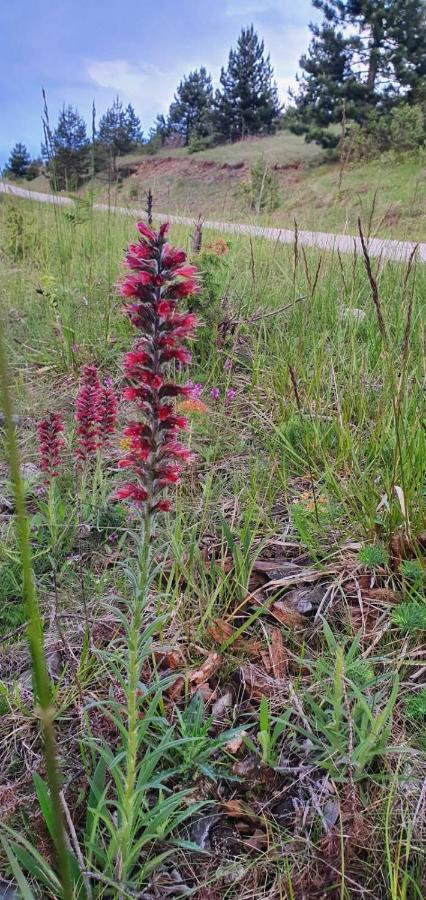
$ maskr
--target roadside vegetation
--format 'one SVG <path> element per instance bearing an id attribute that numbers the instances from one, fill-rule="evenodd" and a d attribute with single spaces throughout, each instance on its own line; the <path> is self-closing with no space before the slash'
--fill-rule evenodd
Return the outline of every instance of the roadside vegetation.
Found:
<path id="1" fill-rule="evenodd" d="M 194 293 L 192 269 L 180 277 L 183 310 L 200 319 L 190 372 L 184 373 L 185 351 L 177 353 L 168 378 L 187 390 L 176 399 L 178 420 L 189 419 L 185 443 L 193 454 L 174 489 L 174 464 L 161 474 L 170 501 L 157 509 L 154 541 L 147 543 L 146 501 L 134 488 L 135 467 L 131 405 L 146 363 L 135 354 L 144 349 L 144 318 L 127 320 L 116 284 L 123 279 L 123 249 L 139 237 L 128 217 L 95 213 L 88 203 L 64 210 L 3 197 L 0 204 L 2 337 L 15 425 L 2 433 L 0 587 L 2 607 L 0 665 L 0 828 L 2 888 L 11 885 L 24 898 L 245 897 L 421 898 L 424 894 L 425 740 L 424 638 L 426 627 L 425 564 L 425 269 L 413 259 L 408 266 L 368 259 L 369 217 L 364 215 L 365 256 L 332 256 L 294 246 L 223 237 L 197 229 L 173 228 L 170 243 L 184 248 L 200 274 L 201 292 Z M 57 782 L 42 745 L 54 727 Z M 34 576 L 22 578 L 22 553 L 27 566 L 25 520 Z M 7 465 L 14 441 L 18 444 L 21 477 Z M 26 638 L 27 611 L 33 615 L 33 668 Z M 27 518 L 14 519 L 23 492 Z M 103 393 L 103 415 L 90 404 Z M 169 267 L 184 263 L 180 254 L 169 257 Z M 181 462 L 186 452 L 168 447 Z M 39 650 L 42 625 L 45 667 Z"/>
<path id="2" fill-rule="evenodd" d="M 120 157 L 115 177 L 98 174 L 89 187 L 78 193 L 82 200 L 86 197 L 124 207 L 145 209 L 148 191 L 152 193 L 154 209 L 158 212 L 206 218 L 222 221 L 249 222 L 293 229 L 295 219 L 300 229 L 356 234 L 358 217 L 369 223 L 371 236 L 423 241 L 426 234 L 426 201 L 423 152 L 388 152 L 369 160 L 361 160 L 343 164 L 324 159 L 320 152 L 285 130 L 269 138 L 255 138 L 200 153 L 195 157 L 188 154 L 186 148 L 162 150 L 158 155 L 148 157 L 135 153 Z M 48 179 L 42 175 L 30 181 L 19 181 L 22 187 L 44 192 L 50 190 Z"/>

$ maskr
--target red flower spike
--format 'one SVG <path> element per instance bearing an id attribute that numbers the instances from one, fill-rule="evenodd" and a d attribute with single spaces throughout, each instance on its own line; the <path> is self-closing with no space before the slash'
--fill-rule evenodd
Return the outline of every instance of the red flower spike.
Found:
<path id="1" fill-rule="evenodd" d="M 115 393 L 112 387 L 108 384 L 105 384 L 100 387 L 98 400 L 97 417 L 97 429 L 100 447 L 104 448 L 110 443 L 111 437 L 115 432 L 117 411 L 117 401 Z"/>
<path id="2" fill-rule="evenodd" d="M 64 427 L 61 417 L 55 413 L 51 413 L 39 422 L 38 421 L 37 427 L 39 442 L 39 455 L 40 467 L 46 474 L 46 481 L 58 476 L 58 471 L 61 461 L 61 451 L 64 445 L 64 440 L 62 435 L 64 431 Z"/>
<path id="3" fill-rule="evenodd" d="M 160 317 L 164 318 L 168 318 L 173 314 L 176 304 L 172 301 L 163 300 L 158 303 L 157 309 L 157 313 Z"/>
<path id="4" fill-rule="evenodd" d="M 95 454 L 98 448 L 99 440 L 98 428 L 101 398 L 101 387 L 96 366 L 88 365 L 83 368 L 82 381 L 77 396 L 75 417 L 77 425 L 77 444 L 76 455 L 79 462 L 83 463 Z"/>
<path id="5" fill-rule="evenodd" d="M 145 290 L 146 286 L 151 284 L 152 275 L 150 273 L 143 271 L 138 271 L 137 275 L 128 275 L 121 283 L 119 287 L 120 292 L 123 297 L 127 298 L 136 296 L 143 298 L 145 295 Z"/>
<path id="6" fill-rule="evenodd" d="M 151 252 L 149 247 L 145 243 L 140 242 L 136 244 L 130 244 L 127 251 L 126 258 L 127 260 L 129 256 L 137 257 L 140 260 L 150 260 L 151 256 Z"/>
<path id="7" fill-rule="evenodd" d="M 199 289 L 196 267 L 187 264 L 185 251 L 172 248 L 165 240 L 169 226 L 163 223 L 157 233 L 143 223 L 138 223 L 137 227 L 141 237 L 139 243 L 130 245 L 126 254 L 127 272 L 119 288 L 121 295 L 134 300 L 125 307 L 125 313 L 138 332 L 137 344 L 124 356 L 124 373 L 127 381 L 122 400 L 136 404 L 141 416 L 139 420 L 132 418 L 124 430 L 123 445 L 126 449 L 118 467 L 133 474 L 133 482 L 126 483 L 115 492 L 115 499 L 131 501 L 142 508 L 145 514 L 170 511 L 171 500 L 160 497 L 164 490 L 180 481 L 181 466 L 192 458 L 188 449 L 176 440 L 176 434 L 188 425 L 186 417 L 176 415 L 174 399 L 189 396 L 188 389 L 168 379 L 167 370 L 171 364 L 188 365 L 192 357 L 184 342 L 193 337 L 198 321 L 192 313 L 175 311 L 178 301 Z"/>

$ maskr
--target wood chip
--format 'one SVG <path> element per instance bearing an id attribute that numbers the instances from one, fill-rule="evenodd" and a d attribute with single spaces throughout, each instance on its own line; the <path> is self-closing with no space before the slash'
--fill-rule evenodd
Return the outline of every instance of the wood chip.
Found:
<path id="1" fill-rule="evenodd" d="M 222 657 L 217 653 L 211 652 L 201 666 L 195 670 L 189 673 L 188 677 L 189 681 L 192 685 L 200 685 L 208 680 L 219 668 L 222 662 Z"/>
<path id="2" fill-rule="evenodd" d="M 185 680 L 183 676 L 178 676 L 171 686 L 166 689 L 166 693 L 169 698 L 174 701 L 178 700 L 182 695 L 184 690 Z"/>
<path id="3" fill-rule="evenodd" d="M 269 653 L 271 661 L 273 674 L 277 678 L 282 679 L 286 673 L 288 668 L 288 658 L 285 651 L 281 629 L 276 627 L 271 628 L 270 637 L 271 641 L 269 647 Z"/>
<path id="4" fill-rule="evenodd" d="M 378 588 L 371 588 L 365 591 L 362 591 L 362 596 L 363 600 L 377 601 L 377 602 L 385 604 L 395 604 L 399 602 L 400 598 L 392 589 L 388 588 L 376 587 Z"/>
<path id="5" fill-rule="evenodd" d="M 270 608 L 269 612 L 274 618 L 282 624 L 292 627 L 306 627 L 308 620 L 299 612 L 289 607 L 282 601 L 276 601 Z"/>
<path id="6" fill-rule="evenodd" d="M 246 731 L 241 731 L 241 732 L 225 744 L 225 747 L 228 752 L 234 755 L 239 751 L 244 742 L 244 739 L 246 735 Z"/>
<path id="7" fill-rule="evenodd" d="M 156 661 L 159 666 L 169 669 L 181 669 L 185 667 L 185 658 L 182 651 L 179 649 L 163 650 L 157 648 L 154 652 Z"/>
<path id="8" fill-rule="evenodd" d="M 278 695 L 286 689 L 286 682 L 270 676 L 259 667 L 249 663 L 240 667 L 240 673 L 248 695 L 251 699 L 260 700 L 263 696 L 270 697 Z"/>
<path id="9" fill-rule="evenodd" d="M 222 810 L 231 818 L 245 818 L 251 820 L 258 819 L 257 814 L 246 804 L 237 799 L 226 801 L 221 804 Z"/>
<path id="10" fill-rule="evenodd" d="M 263 644 L 259 641 L 244 638 L 241 634 L 232 639 L 236 631 L 228 620 L 218 618 L 207 629 L 208 633 L 216 643 L 221 645 L 230 640 L 230 646 L 236 649 L 247 653 L 256 657 L 260 652 Z"/>

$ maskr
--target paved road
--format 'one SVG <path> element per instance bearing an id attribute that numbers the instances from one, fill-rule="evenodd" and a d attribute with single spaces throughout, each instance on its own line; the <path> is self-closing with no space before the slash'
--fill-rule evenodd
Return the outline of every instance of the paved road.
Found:
<path id="1" fill-rule="evenodd" d="M 324 232 L 298 231 L 299 244 L 307 246 L 317 247 L 329 251 L 338 250 L 342 253 L 352 253 L 355 247 L 360 254 L 362 250 L 359 237 Z M 245 224 L 219 222 L 205 220 L 203 224 L 204 228 L 221 232 L 243 234 L 259 237 L 275 242 L 294 243 L 294 230 L 270 228 Z M 369 242 L 369 255 L 399 261 L 407 261 L 417 242 L 372 238 Z M 0 182 L 0 192 L 35 201 L 53 204 L 72 206 L 75 202 L 68 197 L 26 190 L 10 183 Z M 112 207 L 97 203 L 93 208 L 102 212 L 112 209 L 115 213 L 142 218 L 146 215 L 145 210 L 136 208 Z M 167 219 L 173 224 L 194 225 L 194 219 L 185 217 L 158 213 L 156 217 Z M 426 243 L 417 243 L 417 257 L 420 262 L 426 263 Z"/>

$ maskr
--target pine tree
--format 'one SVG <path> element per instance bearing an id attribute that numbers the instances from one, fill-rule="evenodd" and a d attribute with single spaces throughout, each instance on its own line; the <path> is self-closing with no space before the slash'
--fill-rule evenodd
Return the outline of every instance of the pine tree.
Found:
<path id="1" fill-rule="evenodd" d="M 19 178 L 27 176 L 29 168 L 31 164 L 31 158 L 26 147 L 23 143 L 17 142 L 12 150 L 5 170 L 6 174 Z"/>
<path id="2" fill-rule="evenodd" d="M 244 137 L 251 134 L 268 133 L 273 130 L 280 111 L 276 85 L 273 80 L 273 71 L 269 56 L 265 56 L 264 42 L 259 39 L 252 24 L 249 28 L 243 28 L 238 39 L 236 50 L 231 49 L 229 56 L 227 69 L 222 68 L 220 79 L 221 88 L 216 95 L 217 121 L 220 132 L 223 136 L 232 140 Z"/>
<path id="3" fill-rule="evenodd" d="M 57 126 L 53 133 L 49 135 L 48 146 L 42 147 L 42 155 L 48 159 L 48 165 L 49 173 L 59 189 L 72 190 L 77 189 L 88 173 L 89 155 L 89 143 L 86 132 L 86 124 L 76 109 L 70 105 L 64 106 L 59 115 Z"/>
<path id="4" fill-rule="evenodd" d="M 164 115 L 159 113 L 156 118 L 154 123 L 149 132 L 149 140 L 152 141 L 159 137 L 162 147 L 164 144 L 166 139 L 170 133 L 170 127 Z"/>
<path id="5" fill-rule="evenodd" d="M 168 123 L 170 130 L 180 133 L 186 146 L 192 136 L 202 137 L 208 134 L 211 126 L 213 103 L 213 91 L 211 79 L 205 68 L 201 66 L 200 70 L 195 70 L 181 80 L 169 111 Z"/>
<path id="6" fill-rule="evenodd" d="M 141 123 L 132 105 L 129 103 L 126 108 L 125 113 L 125 123 L 130 149 L 132 149 L 143 142 L 143 133 L 141 129 Z"/>
<path id="7" fill-rule="evenodd" d="M 117 95 L 112 105 L 100 119 L 97 140 L 102 149 L 107 151 L 115 167 L 116 158 L 131 151 L 142 139 L 141 123 L 130 103 L 125 110 L 121 101 Z"/>
<path id="8" fill-rule="evenodd" d="M 293 96 L 297 113 L 293 130 L 304 133 L 308 140 L 317 139 L 325 146 L 337 144 L 338 135 L 326 130 L 328 126 L 345 118 L 362 124 L 373 110 L 385 113 L 402 99 L 412 104 L 424 98 L 426 78 L 426 18 L 423 0 L 312 0 L 314 7 L 324 12 L 323 26 L 311 26 L 313 36 L 308 52 L 299 62 L 304 73 L 299 83 L 299 91 Z"/>

